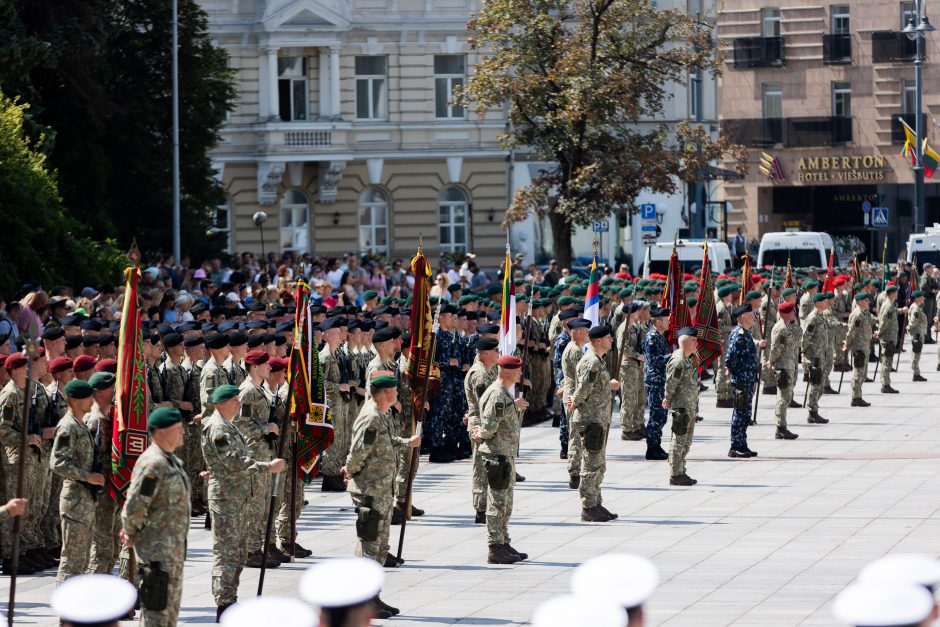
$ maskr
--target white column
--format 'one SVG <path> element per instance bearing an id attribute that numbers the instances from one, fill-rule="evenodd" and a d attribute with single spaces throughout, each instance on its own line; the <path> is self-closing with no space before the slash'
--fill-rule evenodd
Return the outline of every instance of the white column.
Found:
<path id="1" fill-rule="evenodd" d="M 278 72 L 278 48 L 270 47 L 265 49 L 267 56 L 268 78 L 268 88 L 269 118 L 273 119 L 278 118 L 279 114 Z"/>
<path id="2" fill-rule="evenodd" d="M 339 55 L 340 51 L 339 45 L 330 45 L 330 85 L 331 107 L 331 114 L 333 118 L 341 118 L 340 75 L 340 59 Z"/>
<path id="3" fill-rule="evenodd" d="M 329 54 L 327 48 L 319 47 L 319 63 L 318 67 L 319 77 L 319 117 L 323 119 L 329 118 L 332 114 L 330 106 L 330 85 Z"/>
<path id="4" fill-rule="evenodd" d="M 270 99 L 268 94 L 269 88 L 267 76 L 268 71 L 266 55 L 262 52 L 258 60 L 258 109 L 259 119 L 263 121 L 270 119 L 271 113 L 269 109 L 270 103 Z"/>

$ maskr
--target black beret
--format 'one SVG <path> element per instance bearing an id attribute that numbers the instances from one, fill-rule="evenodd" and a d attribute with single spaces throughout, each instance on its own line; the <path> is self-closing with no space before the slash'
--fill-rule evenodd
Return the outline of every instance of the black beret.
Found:
<path id="1" fill-rule="evenodd" d="M 79 323 L 79 327 L 83 330 L 96 331 L 100 330 L 101 326 L 100 322 L 95 319 L 87 319 L 83 320 Z"/>
<path id="2" fill-rule="evenodd" d="M 332 329 L 341 327 L 338 322 L 339 318 L 328 318 L 322 322 L 318 325 L 318 329 L 322 332 Z"/>
<path id="3" fill-rule="evenodd" d="M 281 333 L 285 332 L 292 331 L 294 327 L 294 321 L 285 321 L 278 324 L 275 328 L 276 333 Z"/>
<path id="4" fill-rule="evenodd" d="M 283 336 L 279 335 L 275 335 L 275 345 L 277 346 L 281 346 L 287 343 L 287 338 Z"/>
<path id="5" fill-rule="evenodd" d="M 567 309 L 559 313 L 559 319 L 563 321 L 578 317 L 581 313 L 575 309 Z"/>
<path id="6" fill-rule="evenodd" d="M 376 322 L 372 320 L 364 320 L 360 322 L 360 328 L 364 331 L 368 332 L 374 330 L 376 327 Z"/>
<path id="7" fill-rule="evenodd" d="M 375 332 L 372 338 L 373 344 L 392 340 L 400 336 L 400 332 L 398 329 L 389 326 Z"/>
<path id="8" fill-rule="evenodd" d="M 272 333 L 265 333 L 261 335 L 263 343 L 268 344 L 266 343 L 271 343 L 276 341 L 276 334 Z"/>
<path id="9" fill-rule="evenodd" d="M 263 335 L 259 334 L 249 335 L 247 341 L 247 345 L 250 349 L 254 349 L 260 347 L 264 342 Z"/>
<path id="10" fill-rule="evenodd" d="M 244 328 L 250 330 L 262 329 L 267 328 L 268 324 L 267 320 L 252 320 L 245 323 Z"/>
<path id="11" fill-rule="evenodd" d="M 234 347 L 241 346 L 246 344 L 248 340 L 248 336 L 245 334 L 240 332 L 236 332 L 236 333 L 229 335 L 229 345 Z"/>
<path id="12" fill-rule="evenodd" d="M 239 323 L 235 321 L 226 321 L 218 324 L 218 331 L 222 333 L 228 332 L 228 331 L 237 329 Z"/>
<path id="13" fill-rule="evenodd" d="M 53 341 L 61 338 L 65 336 L 65 331 L 60 327 L 46 327 L 41 335 L 43 340 Z"/>
<path id="14" fill-rule="evenodd" d="M 743 314 L 752 312 L 752 307 L 748 304 L 743 304 L 736 307 L 732 310 L 732 316 L 737 317 Z"/>
<path id="15" fill-rule="evenodd" d="M 496 349 L 499 345 L 499 341 L 495 338 L 481 338 L 477 343 L 477 351 L 492 350 Z"/>
<path id="16" fill-rule="evenodd" d="M 606 325 L 598 325 L 591 328 L 589 332 L 589 339 L 597 339 L 609 336 L 611 334 L 611 330 L 610 326 Z"/>
<path id="17" fill-rule="evenodd" d="M 192 347 L 202 345 L 204 342 L 204 337 L 197 335 L 195 336 L 191 336 L 184 339 L 184 345 L 187 347 Z"/>
<path id="18" fill-rule="evenodd" d="M 98 344 L 99 336 L 90 334 L 82 336 L 81 341 L 82 346 L 93 346 Z"/>
<path id="19" fill-rule="evenodd" d="M 590 320 L 582 318 L 570 321 L 567 326 L 572 329 L 590 328 L 592 324 Z"/>
<path id="20" fill-rule="evenodd" d="M 201 328 L 201 323 L 198 321 L 192 320 L 194 321 L 188 321 L 183 323 L 178 326 L 177 331 L 181 333 L 198 330 Z"/>
<path id="21" fill-rule="evenodd" d="M 82 344 L 82 336 L 78 335 L 67 335 L 66 338 L 66 343 L 65 345 L 67 350 L 75 349 Z"/>
<path id="22" fill-rule="evenodd" d="M 183 340 L 183 336 L 178 333 L 173 332 L 166 334 L 163 338 L 163 343 L 164 347 L 168 348 L 177 346 L 181 344 Z"/>
<path id="23" fill-rule="evenodd" d="M 205 343 L 208 349 L 221 349 L 229 345 L 229 339 L 226 335 L 219 333 L 215 333 L 205 337 Z"/>
<path id="24" fill-rule="evenodd" d="M 499 326 L 495 324 L 481 324 L 476 327 L 477 334 L 495 334 L 499 333 Z"/>

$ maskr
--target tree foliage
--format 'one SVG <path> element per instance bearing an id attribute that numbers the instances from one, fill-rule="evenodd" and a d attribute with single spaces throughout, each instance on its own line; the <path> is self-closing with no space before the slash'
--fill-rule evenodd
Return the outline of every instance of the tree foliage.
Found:
<path id="1" fill-rule="evenodd" d="M 12 295 L 25 282 L 41 282 L 47 285 L 59 282 L 82 286 L 99 283 L 116 275 L 119 254 L 113 241 L 89 237 L 89 231 L 63 212 L 54 174 L 48 170 L 46 155 L 40 150 L 42 139 L 31 141 L 24 130 L 24 114 L 28 106 L 14 101 L 0 92 L 0 218 L 3 234 L 0 250 L 0 292 Z"/>
<path id="2" fill-rule="evenodd" d="M 470 22 L 471 44 L 484 54 L 463 95 L 482 116 L 488 108 L 509 106 L 510 130 L 503 138 L 506 146 L 530 152 L 539 159 L 552 163 L 526 187 L 517 190 L 505 222 L 519 221 L 532 211 L 549 216 L 555 236 L 555 257 L 564 265 L 571 259 L 571 224 L 586 226 L 594 220 L 607 218 L 612 210 L 633 211 L 638 194 L 644 189 L 673 194 L 679 181 L 695 182 L 706 164 L 729 156 L 744 167 L 744 149 L 714 138 L 700 125 L 683 121 L 668 129 L 665 124 L 637 124 L 643 120 L 662 119 L 672 84 L 686 84 L 697 68 L 718 75 L 723 58 L 711 42 L 711 28 L 676 10 L 658 10 L 650 0 L 488 0 Z"/>
<path id="3" fill-rule="evenodd" d="M 0 59 L 12 62 L 0 66 L 0 86 L 12 95 L 21 95 L 31 106 L 27 129 L 34 139 L 44 133 L 50 166 L 56 170 L 65 211 L 103 236 L 116 237 L 125 248 L 135 236 L 143 248 L 169 250 L 172 241 L 171 44 L 171 0 L 0 0 Z M 207 16 L 195 0 L 179 0 L 180 152 L 182 249 L 195 256 L 219 254 L 225 241 L 208 235 L 215 207 L 225 198 L 211 168 L 209 152 L 219 140 L 219 130 L 235 97 L 233 74 L 227 67 L 227 54 L 210 43 Z"/>

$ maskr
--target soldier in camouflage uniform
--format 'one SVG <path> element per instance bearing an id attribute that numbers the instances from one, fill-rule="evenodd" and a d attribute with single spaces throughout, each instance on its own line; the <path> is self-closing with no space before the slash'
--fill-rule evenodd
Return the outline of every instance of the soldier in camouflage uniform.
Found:
<path id="1" fill-rule="evenodd" d="M 486 516 L 488 553 L 487 562 L 494 564 L 511 564 L 527 558 L 527 554 L 521 553 L 512 547 L 507 525 L 512 512 L 515 477 L 515 459 L 518 449 L 522 415 L 528 404 L 523 398 L 513 399 L 509 391 L 521 380 L 523 362 L 518 357 L 507 355 L 498 358 L 497 378 L 486 390 L 480 399 L 480 425 L 475 427 L 471 435 L 478 445 L 483 461 L 487 478 L 487 505 Z"/>
<path id="2" fill-rule="evenodd" d="M 212 591 L 217 607 L 217 620 L 226 608 L 237 601 L 237 592 L 240 575 L 247 558 L 249 502 L 255 486 L 255 475 L 263 473 L 279 473 L 285 469 L 285 460 L 277 459 L 267 462 L 254 459 L 244 438 L 232 423 L 239 413 L 239 389 L 232 385 L 224 384 L 215 388 L 209 400 L 213 408 L 212 414 L 202 420 L 202 450 L 209 474 L 208 491 L 210 515 L 212 519 L 213 549 Z"/>
<path id="3" fill-rule="evenodd" d="M 83 420 L 92 407 L 94 389 L 87 382 L 72 380 L 63 388 L 67 398 L 68 410 L 57 426 L 50 465 L 53 471 L 63 479 L 59 508 L 61 519 L 63 542 L 56 582 L 61 583 L 70 577 L 84 574 L 88 565 L 88 559 L 91 543 L 95 530 L 95 502 L 98 492 L 104 485 L 104 477 L 100 470 L 100 461 L 92 437 Z"/>
<path id="4" fill-rule="evenodd" d="M 912 354 L 911 365 L 914 382 L 923 382 L 928 380 L 921 375 L 920 366 L 921 353 L 928 331 L 928 319 L 924 312 L 924 292 L 917 290 L 911 293 L 912 302 L 909 307 L 908 314 L 908 330 L 911 336 L 912 346 Z"/>
<path id="5" fill-rule="evenodd" d="M 777 307 L 778 319 L 772 330 L 770 348 L 767 354 L 766 364 L 775 371 L 776 400 L 775 411 L 776 426 L 775 439 L 796 439 L 798 435 L 789 431 L 787 423 L 787 412 L 792 402 L 798 367 L 799 355 L 801 349 L 802 333 L 800 326 L 795 320 L 797 313 L 793 302 L 781 302 Z"/>
<path id="6" fill-rule="evenodd" d="M 569 432 L 567 466 L 569 477 L 569 489 L 578 489 L 581 481 L 581 467 L 583 451 L 583 443 L 580 431 L 574 428 L 572 412 L 567 409 L 568 402 L 575 392 L 577 380 L 577 366 L 588 347 L 588 334 L 591 323 L 588 319 L 577 319 L 568 321 L 568 327 L 571 338 L 562 355 L 561 364 L 563 376 L 562 383 L 562 401 L 566 408 Z"/>
<path id="7" fill-rule="evenodd" d="M 567 401 L 568 409 L 573 412 L 572 426 L 580 432 L 583 446 L 579 488 L 582 504 L 582 520 L 590 522 L 606 522 L 617 518 L 617 514 L 612 513 L 602 505 L 601 486 L 606 468 L 606 458 L 605 451 L 611 416 L 611 390 L 619 390 L 620 382 L 610 377 L 603 359 L 614 343 L 610 328 L 604 324 L 589 329 L 590 347 L 577 365 L 575 391 Z"/>
<path id="8" fill-rule="evenodd" d="M 209 357 L 203 366 L 200 375 L 200 383 L 199 387 L 201 411 L 200 421 L 213 414 L 214 406 L 211 400 L 214 390 L 221 386 L 233 384 L 229 374 L 226 370 L 224 365 L 229 356 L 228 337 L 220 333 L 216 333 L 205 337 L 205 345 L 209 352 Z M 202 447 L 202 431 L 200 427 L 200 450 Z"/>
<path id="9" fill-rule="evenodd" d="M 890 377 L 893 366 L 893 359 L 896 352 L 898 337 L 898 310 L 896 306 L 897 293 L 898 289 L 896 285 L 890 285 L 885 288 L 884 299 L 879 311 L 878 324 L 878 334 L 881 347 L 881 393 L 894 394 L 899 392 L 891 387 Z M 907 311 L 905 307 L 901 312 Z"/>
<path id="10" fill-rule="evenodd" d="M 126 493 L 126 499 L 121 515 L 121 539 L 136 552 L 142 576 L 140 591 L 142 610 L 141 625 L 163 627 L 177 624 L 181 597 L 183 570 L 186 553 L 191 498 L 189 480 L 182 461 L 173 454 L 184 444 L 185 434 L 180 411 L 175 408 L 162 408 L 148 415 L 148 427 L 151 443 L 147 449 L 136 461 Z M 166 580 L 153 576 L 159 572 L 167 574 Z"/>
<path id="11" fill-rule="evenodd" d="M 815 302 L 814 297 L 818 292 L 819 286 L 818 282 L 812 279 L 808 279 L 803 282 L 802 287 L 803 292 L 799 300 L 799 316 L 802 328 L 806 326 L 806 320 L 813 311 Z"/>
<path id="12" fill-rule="evenodd" d="M 804 358 L 809 365 L 809 388 L 807 405 L 809 410 L 808 423 L 813 424 L 826 424 L 829 420 L 819 415 L 819 399 L 822 393 L 825 381 L 824 377 L 826 361 L 831 359 L 831 346 L 829 340 L 829 325 L 822 315 L 829 303 L 827 295 L 823 293 L 818 293 L 813 296 L 814 310 L 806 318 L 804 322 L 804 330 L 801 340 L 801 345 Z"/>
<path id="13" fill-rule="evenodd" d="M 849 318 L 847 334 L 843 343 L 843 349 L 848 354 L 853 367 L 851 384 L 852 392 L 851 407 L 867 407 L 871 405 L 862 398 L 862 387 L 867 375 L 868 355 L 873 337 L 873 318 L 870 311 L 870 298 L 868 294 L 861 292 L 855 295 L 855 306 Z"/>
<path id="14" fill-rule="evenodd" d="M 772 331 L 778 319 L 777 304 L 781 302 L 779 284 L 772 283 L 767 285 L 765 294 L 761 298 L 759 310 L 756 314 L 762 333 L 762 338 L 768 341 L 768 347 L 764 352 L 765 356 L 769 351 L 772 338 Z M 776 394 L 775 372 L 773 366 L 765 360 L 763 366 L 762 376 L 763 386 L 763 394 Z"/>
<path id="15" fill-rule="evenodd" d="M 409 384 L 408 376 L 402 376 L 408 370 L 408 357 L 403 353 L 398 356 L 396 367 L 393 371 L 399 374 L 399 392 L 398 403 L 401 407 L 400 419 L 402 435 L 413 435 L 417 425 L 413 420 L 414 409 L 413 404 L 413 394 Z M 405 504 L 410 467 L 410 478 L 413 482 L 420 465 L 420 455 L 414 456 L 412 465 L 412 455 L 410 449 L 402 449 L 399 453 L 395 486 L 395 491 L 398 509 L 402 510 Z M 403 344 L 410 344 L 412 334 L 405 332 L 395 341 L 400 352 Z M 412 516 L 423 515 L 424 511 L 419 509 L 412 503 Z M 425 407 L 429 407 L 429 403 L 425 401 Z"/>
<path id="16" fill-rule="evenodd" d="M 698 483 L 686 474 L 685 460 L 692 442 L 698 409 L 698 388 L 699 382 L 697 369 L 690 355 L 695 353 L 697 346 L 696 329 L 689 327 L 678 330 L 679 347 L 670 357 L 666 365 L 666 378 L 662 406 L 666 410 L 673 410 L 672 443 L 669 456 L 670 476 L 670 485 L 690 486 Z"/>
<path id="17" fill-rule="evenodd" d="M 645 412 L 646 399 L 643 394 L 643 367 L 645 356 L 643 349 L 643 333 L 639 323 L 641 307 L 638 303 L 629 303 L 625 308 L 629 307 L 628 314 L 618 329 L 618 339 L 620 362 L 620 420 L 622 440 L 642 440 L 646 437 Z"/>
<path id="18" fill-rule="evenodd" d="M 279 436 L 279 425 L 268 421 L 271 417 L 271 401 L 263 386 L 270 370 L 268 353 L 259 349 L 253 349 L 245 355 L 246 377 L 239 387 L 239 397 L 241 408 L 233 423 L 246 441 L 252 457 L 259 462 L 269 462 L 273 456 L 268 436 Z M 272 554 L 266 557 L 263 552 L 265 529 L 273 481 L 270 475 L 260 474 L 255 482 L 249 504 L 247 538 L 248 558 L 245 565 L 250 568 L 260 568 L 266 558 L 268 568 L 279 566 L 280 562 L 290 558 L 270 546 Z"/>
<path id="19" fill-rule="evenodd" d="M 669 328 L 669 309 L 658 308 L 651 312 L 652 326 L 644 338 L 644 382 L 646 387 L 649 410 L 649 421 L 647 429 L 647 445 L 646 460 L 667 460 L 668 455 L 661 445 L 663 428 L 668 418 L 667 413 L 662 404 L 665 381 L 665 367 L 670 355 L 663 333 Z M 723 362 L 716 367 L 716 372 L 724 368 Z"/>
<path id="20" fill-rule="evenodd" d="M 92 435 L 99 457 L 102 462 L 102 473 L 105 477 L 105 486 L 107 486 L 111 471 L 110 460 L 112 444 L 112 411 L 116 378 L 114 374 L 107 372 L 97 372 L 89 379 L 89 383 L 94 389 L 94 404 L 84 420 L 86 427 Z M 119 551 L 118 538 L 120 527 L 120 508 L 110 494 L 109 490 L 105 488 L 99 492 L 96 504 L 96 524 L 89 557 L 88 573 L 110 574 L 115 566 Z"/>
<path id="21" fill-rule="evenodd" d="M 192 500 L 192 513 L 196 516 L 206 513 L 205 483 L 199 475 L 206 467 L 201 451 L 201 399 L 200 381 L 206 354 L 205 341 L 201 334 L 184 338 L 184 348 L 185 356 L 181 364 L 186 376 L 184 387 L 185 400 L 191 404 L 192 411 L 181 410 L 186 437 L 184 447 L 179 451 L 190 481 Z"/>
<path id="22" fill-rule="evenodd" d="M 390 409 L 397 401 L 398 378 L 390 371 L 377 370 L 369 380 L 371 398 L 367 400 L 353 424 L 349 454 L 341 471 L 357 513 L 357 542 L 356 555 L 373 559 L 381 565 L 385 565 L 389 547 L 389 533 L 394 500 L 394 487 L 397 465 L 397 453 L 401 448 L 420 448 L 421 436 L 417 435 L 407 438 L 395 435 Z M 376 596 L 375 602 L 378 608 L 396 614 L 398 610 L 385 604 Z"/>
<path id="23" fill-rule="evenodd" d="M 830 386 L 830 376 L 834 368 L 835 364 L 834 354 L 838 351 L 841 355 L 841 340 L 844 336 L 844 325 L 833 310 L 836 299 L 835 293 L 825 293 L 828 304 L 827 308 L 822 312 L 822 319 L 828 325 L 827 338 L 829 342 L 829 349 L 822 359 L 823 367 L 823 394 L 837 394 L 837 391 Z"/>
<path id="24" fill-rule="evenodd" d="M 733 309 L 733 315 L 738 321 L 730 335 L 726 352 L 726 361 L 734 394 L 734 406 L 732 414 L 731 435 L 731 448 L 728 455 L 733 458 L 749 458 L 758 455 L 747 446 L 747 428 L 751 420 L 753 394 L 760 378 L 760 365 L 757 355 L 757 348 L 765 348 L 766 342 L 751 335 L 750 330 L 755 328 L 754 315 L 751 304 L 745 304 Z"/>
<path id="25" fill-rule="evenodd" d="M 344 401 L 343 394 L 349 395 L 349 382 L 343 379 L 339 361 L 339 350 L 342 340 L 342 336 L 338 318 L 330 318 L 319 325 L 324 344 L 319 354 L 319 361 L 322 367 L 325 387 L 327 404 L 332 416 L 334 432 L 334 443 L 321 455 L 320 472 L 323 478 L 321 487 L 323 491 L 345 491 L 346 487 L 342 480 L 340 472 L 349 449 L 349 441 L 347 436 L 349 431 L 348 401 Z"/>
<path id="26" fill-rule="evenodd" d="M 717 395 L 716 408 L 731 408 L 733 404 L 733 393 L 724 360 L 724 350 L 715 363 L 715 387 Z M 732 305 L 730 297 L 734 290 L 732 286 L 726 285 L 717 290 L 719 299 L 716 303 L 716 309 L 722 340 L 722 347 L 726 346 L 732 327 L 731 315 L 729 309 Z"/>
<path id="27" fill-rule="evenodd" d="M 482 338 L 477 343 L 477 356 L 464 381 L 464 389 L 468 407 L 467 414 L 467 423 L 468 433 L 472 434 L 476 427 L 480 426 L 480 399 L 488 387 L 495 381 L 497 373 L 498 347 L 499 341 L 493 338 Z M 475 524 L 486 524 L 486 507 L 487 478 L 482 455 L 476 442 L 470 435 L 473 447 L 472 494 L 472 502 L 475 512 Z"/>
<path id="28" fill-rule="evenodd" d="M 244 363 L 244 359 L 248 351 L 247 341 L 248 337 L 243 333 L 237 332 L 229 335 L 229 356 L 223 365 L 228 373 L 230 383 L 238 388 L 248 375 L 247 374 Z"/>
<path id="29" fill-rule="evenodd" d="M 845 277 L 839 276 L 834 279 L 835 298 L 829 310 L 838 324 L 834 325 L 833 342 L 833 359 L 834 365 L 833 369 L 837 372 L 847 372 L 853 368 L 850 364 L 851 356 L 842 351 L 847 332 L 847 323 L 852 307 L 851 296 L 845 287 L 846 283 Z"/>
<path id="30" fill-rule="evenodd" d="M 63 390 L 65 385 L 75 377 L 70 359 L 63 355 L 48 362 L 48 371 L 53 380 L 45 389 L 47 397 L 44 414 L 36 414 L 37 418 L 44 415 L 41 426 L 43 441 L 40 462 L 43 472 L 33 475 L 37 482 L 29 489 L 35 494 L 39 495 L 28 515 L 26 520 L 30 541 L 40 547 L 47 547 L 46 553 L 54 554 L 53 548 L 61 545 L 59 500 L 63 480 L 49 470 L 55 426 L 68 410 Z M 29 556 L 40 557 L 35 549 Z"/>

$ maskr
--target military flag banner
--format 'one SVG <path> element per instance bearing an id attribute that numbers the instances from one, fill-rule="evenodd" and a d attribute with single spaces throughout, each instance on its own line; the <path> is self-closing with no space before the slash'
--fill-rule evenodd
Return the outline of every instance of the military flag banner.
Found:
<path id="1" fill-rule="evenodd" d="M 591 322 L 593 326 L 597 326 L 599 319 L 599 309 L 600 305 L 599 298 L 599 279 L 600 273 L 597 267 L 597 252 L 595 247 L 595 251 L 592 263 L 589 281 L 585 297 L 584 313 L 583 317 Z"/>
<path id="2" fill-rule="evenodd" d="M 783 287 L 785 289 L 795 288 L 795 283 L 792 270 L 791 262 L 789 254 L 788 255 L 785 277 Z"/>
<path id="3" fill-rule="evenodd" d="M 411 260 L 410 269 L 414 274 L 414 284 L 411 317 L 412 337 L 406 354 L 407 364 L 407 374 L 412 393 L 413 411 L 412 415 L 419 421 L 423 419 L 425 400 L 437 389 L 440 378 L 440 369 L 434 359 L 434 322 L 431 310 L 429 280 L 431 276 L 431 268 L 419 245 L 416 256 Z"/>
<path id="4" fill-rule="evenodd" d="M 692 318 L 687 304 L 683 284 L 683 273 L 675 243 L 674 245 L 669 263 L 666 286 L 660 305 L 670 310 L 670 325 L 665 334 L 665 338 L 668 344 L 673 347 L 678 345 L 676 334 L 680 328 L 690 326 Z"/>
<path id="5" fill-rule="evenodd" d="M 827 272 L 822 291 L 824 293 L 834 293 L 835 289 L 834 280 L 834 247 L 830 252 L 830 257 L 828 263 Z"/>
<path id="6" fill-rule="evenodd" d="M 115 389 L 116 408 L 112 430 L 112 447 L 110 484 L 109 490 L 112 497 L 118 504 L 123 504 L 125 491 L 130 481 L 132 471 L 137 459 L 149 445 L 147 422 L 148 393 L 143 350 L 142 320 L 138 303 L 138 282 L 141 276 L 139 268 L 135 265 L 125 270 L 125 288 L 119 336 L 118 360 Z"/>
<path id="7" fill-rule="evenodd" d="M 918 271 L 917 255 L 914 251 L 912 258 L 912 265 L 910 279 L 910 292 L 920 290 L 920 279 Z"/>
<path id="8" fill-rule="evenodd" d="M 746 300 L 746 294 L 753 289 L 753 276 L 752 278 L 753 266 L 752 261 L 749 253 L 746 251 L 742 257 L 743 263 L 741 273 L 742 284 L 741 286 L 738 305 L 745 304 Z"/>
<path id="9" fill-rule="evenodd" d="M 501 356 L 514 354 L 517 345 L 516 328 L 516 299 L 510 248 L 507 240 L 506 251 L 506 256 L 503 273 L 503 281 L 501 305 L 501 314 L 499 334 L 499 352 Z"/>
<path id="10" fill-rule="evenodd" d="M 302 279 L 297 286 L 293 347 L 291 351 L 288 373 L 288 388 L 290 392 L 290 406 L 291 418 L 296 424 L 298 432 L 297 449 L 297 472 L 306 482 L 316 477 L 317 462 L 320 456 L 334 441 L 333 421 L 330 408 L 326 405 L 325 382 L 314 339 L 313 322 L 309 309 L 310 286 Z"/>
<path id="11" fill-rule="evenodd" d="M 697 352 L 700 367 L 707 367 L 722 354 L 722 340 L 715 299 L 715 288 L 709 265 L 707 242 L 705 243 L 699 293 L 699 300 L 696 311 L 695 325 L 699 342 Z"/>

